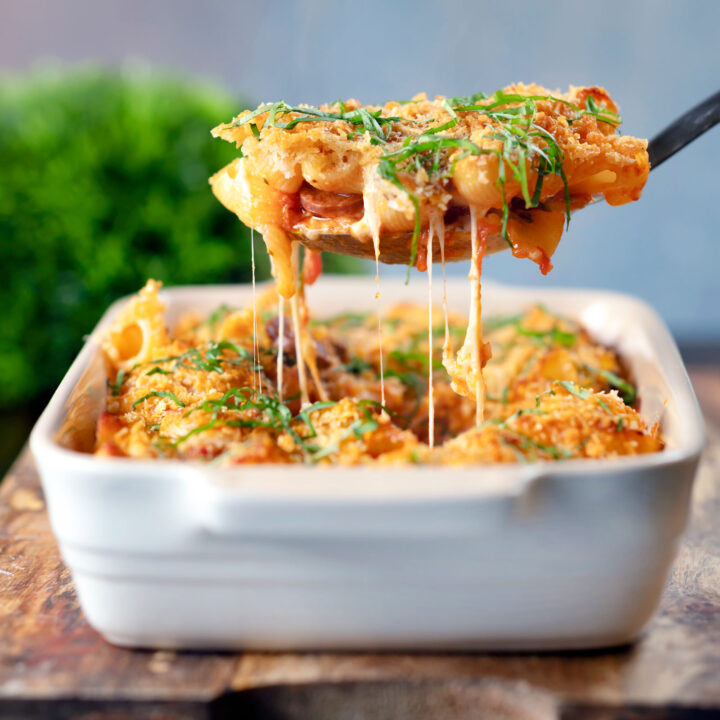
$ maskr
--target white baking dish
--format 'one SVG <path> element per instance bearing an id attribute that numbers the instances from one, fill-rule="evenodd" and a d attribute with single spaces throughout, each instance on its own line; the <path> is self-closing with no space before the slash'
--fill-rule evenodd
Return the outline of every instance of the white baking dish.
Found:
<path id="1" fill-rule="evenodd" d="M 53 527 L 89 622 L 109 640 L 120 645 L 177 648 L 345 648 L 550 649 L 613 645 L 634 638 L 654 611 L 687 516 L 691 488 L 704 440 L 702 418 L 675 345 L 664 324 L 650 308 L 632 297 L 602 292 L 504 287 L 485 283 L 484 312 L 514 312 L 536 301 L 577 318 L 600 340 L 619 349 L 639 386 L 643 415 L 650 421 L 660 420 L 669 447 L 663 453 L 608 461 L 586 460 L 498 467 L 385 469 L 246 466 L 226 471 L 204 464 L 98 458 L 66 449 L 56 440 L 73 387 L 87 401 L 84 417 L 91 423 L 104 404 L 105 375 L 92 337 L 72 366 L 32 433 L 31 446 L 41 473 Z M 374 283 L 369 279 L 325 278 L 309 290 L 309 304 L 317 316 L 374 307 Z M 239 306 L 249 300 L 248 286 L 174 288 L 164 292 L 170 321 L 189 310 L 209 310 L 222 303 Z M 426 302 L 424 284 L 385 280 L 382 303 L 405 299 Z M 449 285 L 449 302 L 456 310 L 466 310 L 468 287 L 464 279 Z M 105 328 L 118 308 L 116 303 L 97 328 Z"/>

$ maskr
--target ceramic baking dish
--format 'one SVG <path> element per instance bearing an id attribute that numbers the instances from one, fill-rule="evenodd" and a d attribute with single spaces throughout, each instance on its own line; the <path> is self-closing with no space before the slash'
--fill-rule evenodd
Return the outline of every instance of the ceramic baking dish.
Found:
<path id="1" fill-rule="evenodd" d="M 485 283 L 484 313 L 515 312 L 537 301 L 580 320 L 597 339 L 620 350 L 638 386 L 642 413 L 651 422 L 660 421 L 669 447 L 663 453 L 604 461 L 583 460 L 510 466 L 371 468 L 326 468 L 260 465 L 224 470 L 206 464 L 97 458 L 65 448 L 57 437 L 69 405 L 78 409 L 74 421 L 91 426 L 104 404 L 106 378 L 93 333 L 35 427 L 30 444 L 39 467 L 53 527 L 88 621 L 113 644 L 170 648 L 316 648 L 555 649 L 613 645 L 634 639 L 654 611 L 687 518 L 691 488 L 704 440 L 702 417 L 676 347 L 665 325 L 647 305 L 628 296 L 595 291 L 505 287 Z M 375 308 L 374 283 L 369 279 L 323 279 L 309 290 L 309 304 L 316 315 Z M 250 298 L 248 286 L 172 288 L 164 292 L 170 322 L 188 310 L 209 311 L 222 303 L 240 306 Z M 382 303 L 408 299 L 426 303 L 425 285 L 385 280 Z M 469 292 L 466 279 L 448 285 L 450 307 L 465 312 Z M 119 308 L 116 303 L 97 327 L 105 328 Z"/>

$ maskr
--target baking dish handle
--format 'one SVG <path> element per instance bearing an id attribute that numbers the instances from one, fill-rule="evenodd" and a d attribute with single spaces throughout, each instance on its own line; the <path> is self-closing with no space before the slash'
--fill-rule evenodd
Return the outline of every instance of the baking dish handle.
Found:
<path id="1" fill-rule="evenodd" d="M 491 534 L 518 516 L 531 514 L 537 505 L 539 485 L 529 493 L 540 473 L 525 474 L 524 481 L 507 483 L 503 489 L 483 488 L 479 492 L 412 494 L 367 493 L 346 491 L 322 492 L 309 488 L 307 493 L 277 491 L 271 486 L 265 490 L 236 481 L 225 481 L 203 475 L 195 478 L 190 496 L 190 511 L 203 531 L 221 537 L 288 537 L 299 536 L 366 537 L 411 536 L 438 537 L 465 535 Z"/>

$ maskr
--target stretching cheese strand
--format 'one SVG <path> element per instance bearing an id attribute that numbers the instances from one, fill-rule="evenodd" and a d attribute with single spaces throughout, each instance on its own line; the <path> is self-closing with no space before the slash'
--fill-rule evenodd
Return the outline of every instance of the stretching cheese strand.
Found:
<path id="1" fill-rule="evenodd" d="M 252 283 L 252 316 L 253 320 L 252 324 L 253 330 L 253 387 L 255 387 L 255 379 L 257 376 L 258 384 L 258 390 L 262 394 L 262 374 L 255 369 L 260 366 L 259 345 L 259 340 L 257 334 L 257 320 L 256 297 L 256 276 L 255 247 L 254 230 L 251 226 L 251 261 Z"/>
<path id="2" fill-rule="evenodd" d="M 434 405 L 433 382 L 433 309 L 432 286 L 432 265 L 433 259 L 432 255 L 434 228 L 431 224 L 428 234 L 427 259 L 428 291 L 428 444 L 431 449 L 434 445 Z"/>
<path id="3" fill-rule="evenodd" d="M 277 351 L 277 367 L 276 376 L 278 398 L 282 403 L 283 397 L 283 381 L 284 359 L 284 297 L 278 294 L 278 328 Z"/>
<path id="4" fill-rule="evenodd" d="M 301 396 L 301 403 L 304 408 L 310 404 L 302 343 L 300 318 L 299 318 L 298 295 L 297 289 L 290 299 L 296 357 L 296 363 Z M 293 276 L 297 282 L 299 267 L 299 244 L 293 243 L 291 258 Z"/>

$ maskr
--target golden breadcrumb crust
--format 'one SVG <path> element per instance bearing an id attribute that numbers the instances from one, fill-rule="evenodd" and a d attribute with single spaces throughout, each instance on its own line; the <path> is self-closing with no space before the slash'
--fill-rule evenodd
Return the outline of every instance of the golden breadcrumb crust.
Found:
<path id="1" fill-rule="evenodd" d="M 247 309 L 222 308 L 204 319 L 196 315 L 183 319 L 172 333 L 165 327 L 157 284 L 150 282 L 119 316 L 101 343 L 110 369 L 106 411 L 99 417 L 94 452 L 101 456 L 167 457 L 223 463 L 405 464 L 410 463 L 465 464 L 611 457 L 657 451 L 664 446 L 657 428 L 648 429 L 635 408 L 626 404 L 609 381 L 626 377 L 615 353 L 595 342 L 576 322 L 537 306 L 517 315 L 489 318 L 486 333 L 495 353 L 487 366 L 487 420 L 478 428 L 474 427 L 474 404 L 451 391 L 449 378 L 440 363 L 433 364 L 437 448 L 427 447 L 427 389 L 428 381 L 426 308 L 399 304 L 386 314 L 384 322 L 386 410 L 380 409 L 379 364 L 376 319 L 364 314 L 348 314 L 310 325 L 321 381 L 330 401 L 320 402 L 317 388 L 313 388 L 310 408 L 302 413 L 297 394 L 297 373 L 289 322 L 282 340 L 286 363 L 286 404 L 276 398 L 277 296 L 270 290 L 257 300 L 259 348 L 254 352 L 251 339 L 252 317 Z M 453 342 L 460 342 L 465 318 L 451 314 L 450 332 Z M 437 343 L 443 342 L 443 318 L 439 312 L 435 320 Z M 128 355 L 127 337 L 135 333 L 137 356 Z"/>

